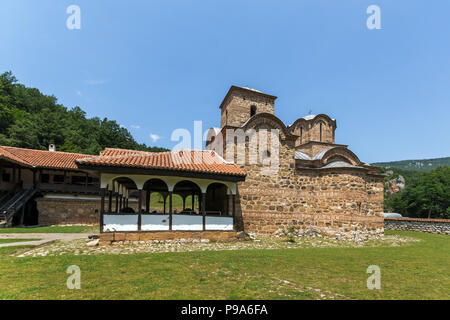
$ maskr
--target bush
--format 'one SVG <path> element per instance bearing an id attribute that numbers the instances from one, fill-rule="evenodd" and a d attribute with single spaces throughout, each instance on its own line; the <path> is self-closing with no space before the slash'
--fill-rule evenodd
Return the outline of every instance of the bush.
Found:
<path id="1" fill-rule="evenodd" d="M 291 225 L 286 228 L 288 229 L 283 229 L 282 232 L 286 238 L 287 243 L 288 242 L 295 243 L 296 231 L 294 225 Z"/>

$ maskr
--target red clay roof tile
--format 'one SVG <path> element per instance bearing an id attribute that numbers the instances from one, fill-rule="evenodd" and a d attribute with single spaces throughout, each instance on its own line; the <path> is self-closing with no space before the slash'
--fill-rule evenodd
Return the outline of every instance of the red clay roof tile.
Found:
<path id="1" fill-rule="evenodd" d="M 0 158 L 14 162 L 27 167 L 31 167 L 55 169 L 79 169 L 75 161 L 77 159 L 81 159 L 86 157 L 90 157 L 90 155 L 81 154 L 64 152 L 40 150 L 28 149 L 4 146 L 0 146 Z"/>
<path id="2" fill-rule="evenodd" d="M 241 176 L 245 176 L 245 172 L 236 165 L 231 163 L 226 162 L 223 158 L 213 151 L 205 150 L 187 150 L 170 152 L 149 152 L 123 149 L 107 148 L 98 156 L 93 156 L 86 158 L 77 160 L 77 163 L 87 165 L 126 167 L 147 168 L 186 171 L 212 173 Z"/>
<path id="3" fill-rule="evenodd" d="M 245 176 L 245 172 L 236 165 L 227 162 L 215 152 L 206 150 L 195 151 L 193 150 L 188 150 L 173 152 L 150 152 L 112 148 L 107 148 L 101 152 L 99 156 L 64 152 L 28 149 L 4 146 L 0 146 L 0 158 L 28 167 L 56 169 L 78 169 L 78 164 L 94 166 L 104 166 L 127 167 L 160 169 L 222 174 L 228 175 Z"/>

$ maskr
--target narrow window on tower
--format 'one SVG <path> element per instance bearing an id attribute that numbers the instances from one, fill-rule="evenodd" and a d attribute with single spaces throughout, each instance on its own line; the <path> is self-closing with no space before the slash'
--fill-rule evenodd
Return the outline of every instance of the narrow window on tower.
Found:
<path id="1" fill-rule="evenodd" d="M 320 124 L 320 142 L 322 142 L 322 130 L 323 126 L 321 122 Z"/>
<path id="2" fill-rule="evenodd" d="M 304 143 L 303 142 L 303 127 L 300 127 L 300 144 Z"/>
<path id="3" fill-rule="evenodd" d="M 252 105 L 250 111 L 250 117 L 253 117 L 256 113 L 256 106 Z"/>

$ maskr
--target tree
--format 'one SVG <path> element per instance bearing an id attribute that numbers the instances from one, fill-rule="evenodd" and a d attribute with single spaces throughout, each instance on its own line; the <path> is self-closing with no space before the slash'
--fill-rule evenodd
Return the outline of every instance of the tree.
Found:
<path id="1" fill-rule="evenodd" d="M 445 219 L 450 218 L 450 167 L 440 167 L 428 173 L 417 173 L 406 177 L 406 188 L 400 192 L 389 195 L 385 194 L 385 211 L 397 212 L 409 217 L 430 218 L 440 218 Z"/>
<path id="2" fill-rule="evenodd" d="M 37 88 L 29 88 L 19 83 L 10 71 L 0 75 L 0 145 L 4 145 L 37 149 L 47 149 L 49 144 L 56 144 L 59 150 L 63 151 L 90 154 L 97 154 L 106 147 L 111 147 L 151 151 L 164 151 L 168 149 L 155 147 L 148 147 L 144 144 L 137 143 L 128 130 L 120 126 L 116 121 L 105 118 L 101 120 L 96 117 L 88 119 L 85 112 L 79 106 L 69 109 L 58 103 L 55 96 L 42 94 Z"/>

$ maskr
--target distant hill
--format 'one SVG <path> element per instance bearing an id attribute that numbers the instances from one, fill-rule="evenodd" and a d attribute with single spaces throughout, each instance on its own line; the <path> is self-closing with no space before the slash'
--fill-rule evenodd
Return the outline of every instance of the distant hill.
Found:
<path id="1" fill-rule="evenodd" d="M 420 160 L 407 160 L 399 161 L 385 162 L 373 163 L 374 166 L 382 167 L 387 169 L 394 168 L 404 170 L 409 170 L 423 172 L 428 172 L 433 170 L 439 167 L 450 167 L 450 156 L 445 158 L 428 159 Z"/>

